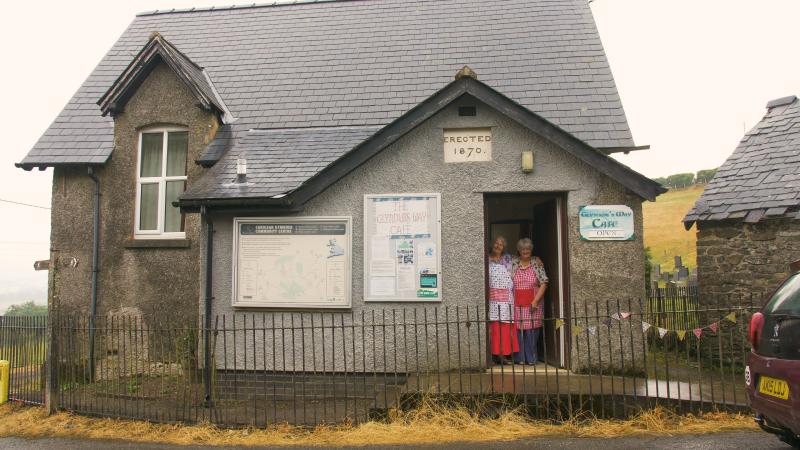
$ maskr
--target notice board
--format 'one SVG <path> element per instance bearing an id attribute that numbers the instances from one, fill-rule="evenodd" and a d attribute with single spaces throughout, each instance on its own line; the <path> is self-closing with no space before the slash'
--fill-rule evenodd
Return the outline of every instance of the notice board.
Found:
<path id="1" fill-rule="evenodd" d="M 439 194 L 389 194 L 385 195 L 366 195 L 364 202 L 364 295 L 365 301 L 441 301 L 442 283 L 441 256 L 441 207 Z"/>
<path id="2" fill-rule="evenodd" d="M 351 291 L 352 219 L 348 217 L 295 217 L 291 218 L 234 218 L 233 286 L 233 307 L 346 308 L 351 306 Z"/>

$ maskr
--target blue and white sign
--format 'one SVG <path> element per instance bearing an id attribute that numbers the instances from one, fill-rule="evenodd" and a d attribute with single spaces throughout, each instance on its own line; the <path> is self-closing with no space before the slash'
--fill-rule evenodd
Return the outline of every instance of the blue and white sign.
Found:
<path id="1" fill-rule="evenodd" d="M 634 213 L 630 207 L 623 205 L 591 205 L 580 207 L 579 214 L 579 227 L 581 240 L 600 241 L 608 240 L 627 241 L 634 240 Z"/>

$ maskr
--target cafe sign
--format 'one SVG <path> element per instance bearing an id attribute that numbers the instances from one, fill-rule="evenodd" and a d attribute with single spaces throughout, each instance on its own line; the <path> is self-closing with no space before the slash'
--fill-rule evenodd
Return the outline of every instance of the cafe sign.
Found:
<path id="1" fill-rule="evenodd" d="M 580 236 L 582 240 L 597 241 L 613 240 L 620 241 L 627 241 L 634 240 L 634 214 L 630 207 L 623 205 L 589 205 L 580 207 L 579 214 L 579 222 Z"/>

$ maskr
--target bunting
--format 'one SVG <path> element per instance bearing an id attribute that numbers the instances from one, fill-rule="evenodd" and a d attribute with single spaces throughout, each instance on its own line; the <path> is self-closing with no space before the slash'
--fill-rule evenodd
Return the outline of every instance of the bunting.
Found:
<path id="1" fill-rule="evenodd" d="M 737 319 L 736 312 L 731 312 L 721 319 L 706 326 L 695 328 L 691 330 L 695 337 L 701 338 L 705 329 L 709 329 L 714 333 L 718 332 L 721 320 L 726 320 L 732 323 L 737 323 Z M 632 316 L 631 312 L 621 311 L 612 314 L 601 320 L 600 324 L 604 325 L 610 329 L 614 320 L 619 321 L 626 320 Z M 587 325 L 583 327 L 576 325 L 571 326 L 572 333 L 576 337 L 587 330 L 591 335 L 597 335 L 599 323 L 591 326 Z M 659 336 L 662 340 L 671 330 L 675 332 L 678 339 L 684 341 L 690 330 L 673 330 L 661 327 L 656 327 Z M 555 329 L 558 330 L 566 325 L 565 319 L 560 318 L 556 318 L 554 322 Z M 642 332 L 646 334 L 653 325 L 648 322 L 641 320 Z"/>

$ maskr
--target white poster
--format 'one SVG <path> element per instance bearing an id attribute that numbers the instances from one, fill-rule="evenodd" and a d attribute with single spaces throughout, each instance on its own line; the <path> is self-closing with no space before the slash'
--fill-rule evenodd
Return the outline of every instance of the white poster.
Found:
<path id="1" fill-rule="evenodd" d="M 233 307 L 350 307 L 351 218 L 321 218 L 310 217 L 286 219 L 266 218 L 234 218 L 234 282 Z"/>
<path id="2" fill-rule="evenodd" d="M 365 195 L 364 212 L 364 288 L 366 301 L 441 301 L 441 256 L 438 250 L 441 246 L 440 194 L 387 194 L 387 195 Z"/>
<path id="3" fill-rule="evenodd" d="M 395 295 L 395 289 L 396 277 L 371 277 L 370 282 L 370 294 L 374 296 L 390 296 Z"/>
<path id="4" fill-rule="evenodd" d="M 436 253 L 436 244 L 430 242 L 423 244 L 419 244 L 417 248 L 418 264 L 421 273 L 438 273 L 438 257 Z"/>
<path id="5" fill-rule="evenodd" d="M 387 237 L 383 236 L 376 236 L 372 238 L 371 253 L 373 259 L 391 259 L 391 252 L 394 248 L 394 244 L 392 240 Z"/>
<path id="6" fill-rule="evenodd" d="M 407 266 L 403 267 L 400 267 L 397 272 L 398 284 L 398 290 L 403 291 L 409 291 L 417 289 L 416 274 L 413 266 Z"/>
<path id="7" fill-rule="evenodd" d="M 396 265 L 394 259 L 374 259 L 370 261 L 370 272 L 372 276 L 387 276 L 394 277 L 396 274 Z"/>

